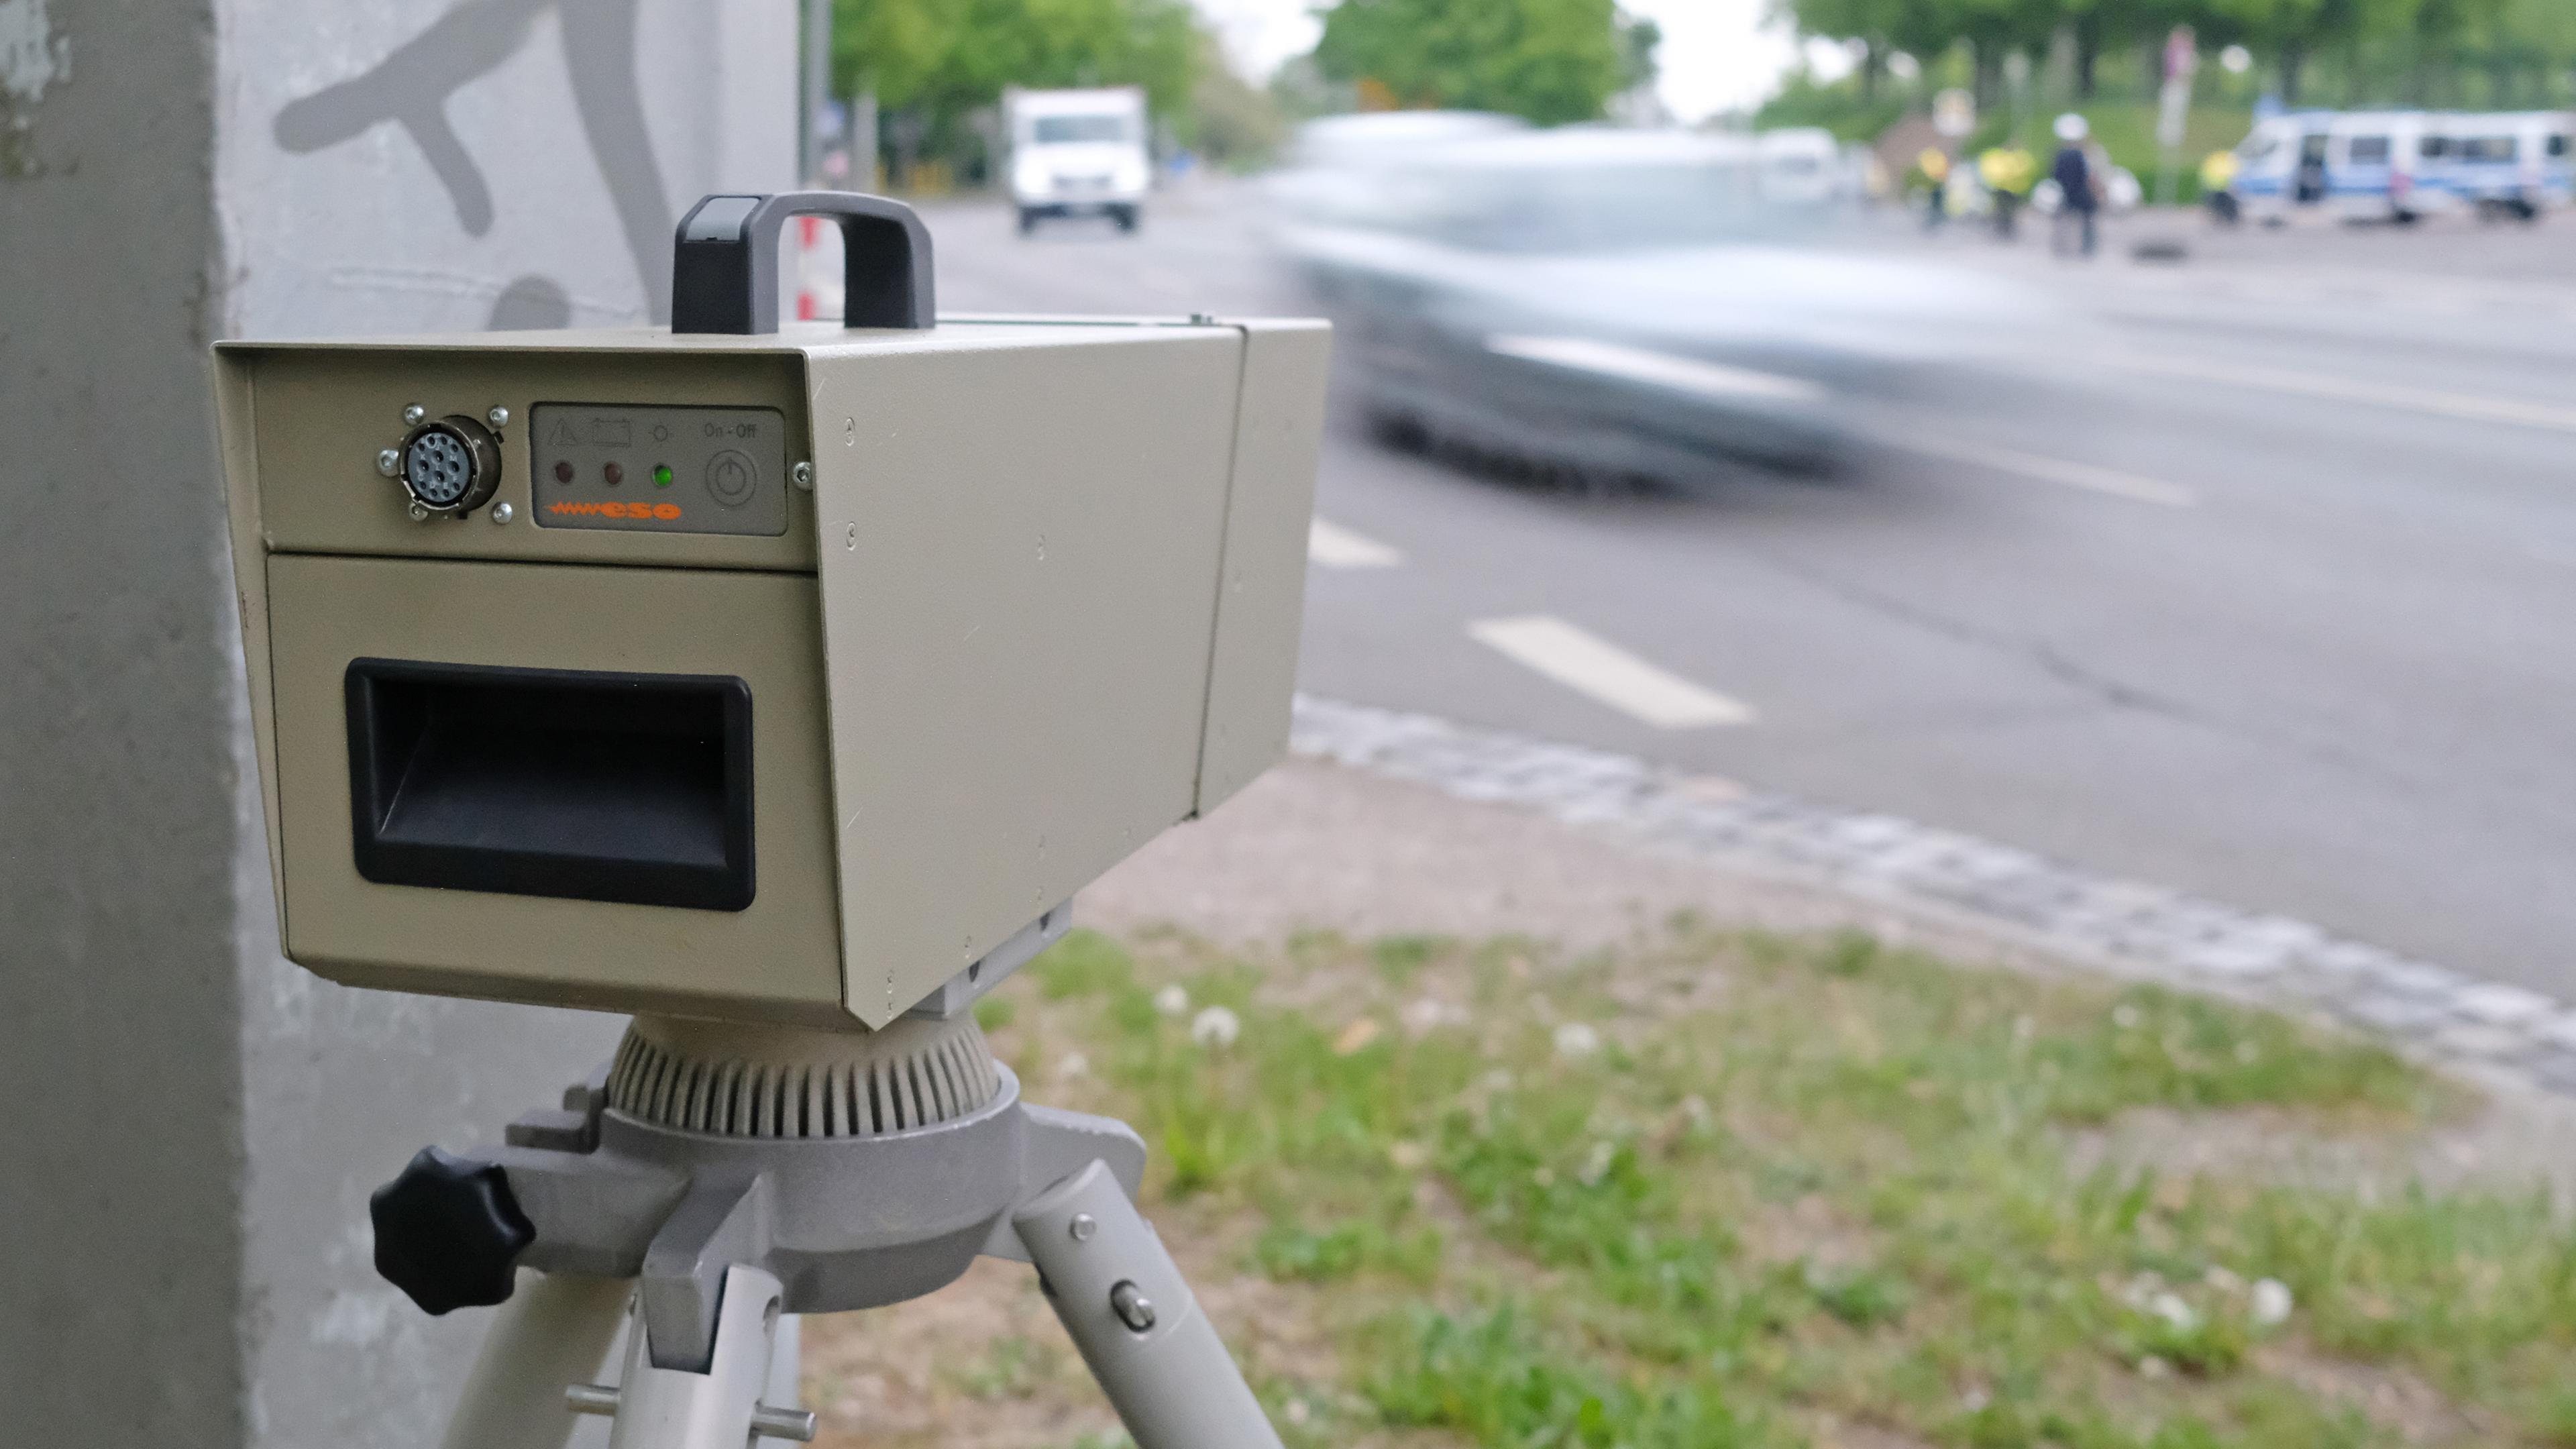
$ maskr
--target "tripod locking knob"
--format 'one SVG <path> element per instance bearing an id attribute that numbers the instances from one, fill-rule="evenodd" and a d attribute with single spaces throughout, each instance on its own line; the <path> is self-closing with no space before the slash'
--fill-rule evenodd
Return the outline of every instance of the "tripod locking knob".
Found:
<path id="1" fill-rule="evenodd" d="M 1131 1280 L 1123 1280 L 1112 1286 L 1110 1301 L 1113 1312 L 1130 1331 L 1140 1334 L 1148 1333 L 1157 1321 L 1154 1305 Z"/>
<path id="2" fill-rule="evenodd" d="M 512 1295 L 514 1262 L 535 1238 L 535 1230 L 517 1204 L 500 1165 L 452 1156 L 433 1146 L 422 1149 L 395 1179 L 370 1196 L 370 1215 L 375 1235 L 374 1264 L 380 1275 L 404 1291 L 423 1311 L 439 1316 L 459 1307 L 497 1305 Z"/>

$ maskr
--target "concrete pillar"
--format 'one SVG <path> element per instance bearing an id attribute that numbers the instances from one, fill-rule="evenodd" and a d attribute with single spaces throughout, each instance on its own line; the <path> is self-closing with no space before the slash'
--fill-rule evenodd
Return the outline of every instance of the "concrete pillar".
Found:
<path id="1" fill-rule="evenodd" d="M 636 322 L 665 314 L 672 225 L 706 190 L 782 190 L 795 179 L 795 0 L 462 0 L 445 9 L 377 0 L 0 0 L 0 1404 L 9 1442 L 264 1446 L 433 1445 L 479 1326 L 470 1313 L 429 1321 L 371 1274 L 365 1197 L 423 1141 L 461 1144 L 552 1093 L 609 1049 L 615 1019 L 353 991 L 324 984 L 279 959 L 251 768 L 203 359 L 214 338 Z"/>

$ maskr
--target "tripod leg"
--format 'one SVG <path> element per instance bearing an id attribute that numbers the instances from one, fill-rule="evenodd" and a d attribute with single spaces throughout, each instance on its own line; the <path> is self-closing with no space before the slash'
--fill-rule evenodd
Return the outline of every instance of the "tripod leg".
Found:
<path id="1" fill-rule="evenodd" d="M 523 1274 L 517 1291 L 498 1311 L 487 1332 L 442 1442 L 446 1449 L 562 1449 L 578 1421 L 565 1407 L 565 1386 L 589 1383 L 598 1376 L 634 1288 L 632 1281 L 559 1273 Z"/>
<path id="2" fill-rule="evenodd" d="M 1050 1292 L 1050 1302 L 1139 1449 L 1281 1449 L 1276 1432 L 1160 1242 L 1103 1163 L 1096 1161 L 1035 1196 L 1011 1219 Z"/>
<path id="3" fill-rule="evenodd" d="M 815 1437 L 814 1415 L 761 1402 L 770 1380 L 783 1291 L 777 1278 L 760 1269 L 735 1264 L 724 1273 L 713 1350 L 706 1373 L 660 1368 L 653 1361 L 648 1320 L 639 1312 L 631 1327 L 624 1375 L 614 1391 L 596 1390 L 583 1396 L 585 1411 L 614 1414 L 609 1449 L 741 1449 L 756 1436 L 806 1441 Z"/>

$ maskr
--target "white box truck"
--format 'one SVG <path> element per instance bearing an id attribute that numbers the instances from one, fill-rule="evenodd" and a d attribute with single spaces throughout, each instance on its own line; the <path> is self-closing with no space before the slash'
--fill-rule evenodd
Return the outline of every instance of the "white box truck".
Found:
<path id="1" fill-rule="evenodd" d="M 1040 218 L 1105 215 L 1126 232 L 1136 229 L 1151 178 L 1145 95 L 1139 88 L 1122 87 L 1072 90 L 1006 90 L 1002 101 L 1008 145 L 1007 184 L 1023 235 L 1033 230 Z"/>

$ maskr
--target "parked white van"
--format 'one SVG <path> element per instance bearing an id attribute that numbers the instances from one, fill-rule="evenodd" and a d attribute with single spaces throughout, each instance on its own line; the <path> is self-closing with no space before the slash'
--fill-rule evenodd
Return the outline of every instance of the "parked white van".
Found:
<path id="1" fill-rule="evenodd" d="M 2448 131 L 2425 113 L 2412 111 L 2294 112 L 2262 120 L 2239 150 L 2240 167 L 2236 188 L 2248 214 L 2276 225 L 2293 212 L 2308 208 L 2342 220 L 2410 222 L 2456 208 L 2460 200 L 2450 184 Z"/>
<path id="2" fill-rule="evenodd" d="M 2327 128 L 2333 113 L 2303 110 L 2259 119 L 2250 135 L 2236 149 L 2239 169 L 2233 186 L 2246 215 L 2269 224 L 2279 224 L 2295 211 L 2322 205 L 2326 195 Z"/>
<path id="3" fill-rule="evenodd" d="M 1124 87 L 1080 90 L 1007 90 L 1003 97 L 1003 115 L 1008 144 L 1007 181 L 1022 233 L 1032 232 L 1040 218 L 1103 214 L 1127 232 L 1136 229 L 1151 181 L 1145 98 L 1140 88 Z"/>
<path id="4" fill-rule="evenodd" d="M 2571 134 L 2576 134 L 2576 118 L 2565 112 L 2522 112 L 2518 113 L 2459 113 L 2440 118 L 2449 139 L 2446 171 L 2448 187 L 2460 200 L 2490 214 L 2511 214 L 2527 221 L 2576 201 L 2576 158 L 2571 158 Z"/>

